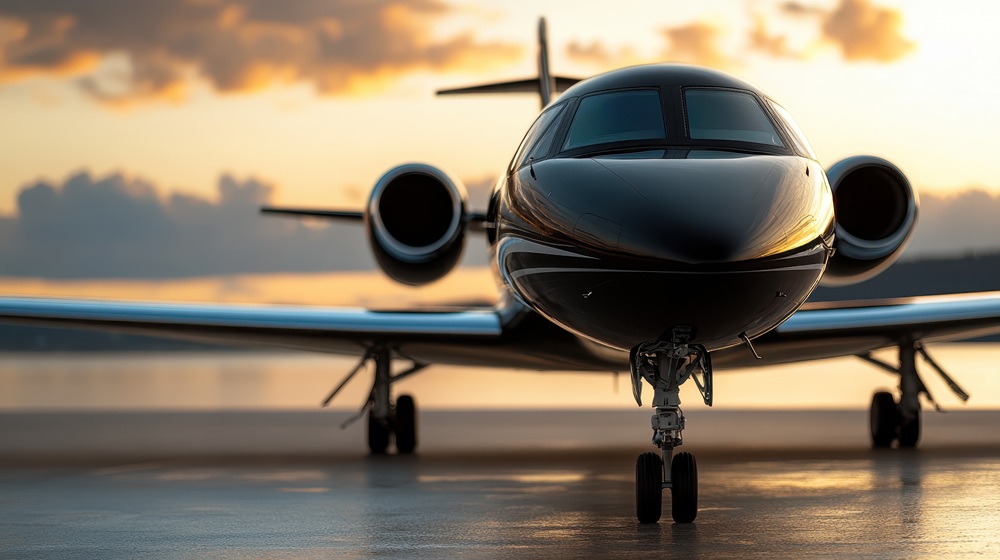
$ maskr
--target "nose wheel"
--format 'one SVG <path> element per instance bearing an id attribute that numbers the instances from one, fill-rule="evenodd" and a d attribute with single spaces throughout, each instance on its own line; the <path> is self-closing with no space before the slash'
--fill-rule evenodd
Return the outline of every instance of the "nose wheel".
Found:
<path id="1" fill-rule="evenodd" d="M 685 418 L 680 408 L 679 386 L 689 378 L 694 378 L 706 404 L 710 406 L 712 402 L 712 369 L 708 352 L 701 346 L 687 344 L 676 339 L 670 343 L 657 342 L 636 347 L 631 353 L 633 394 L 641 407 L 641 391 L 643 378 L 654 387 L 654 413 L 651 419 L 653 442 L 660 449 L 660 453 L 650 452 L 641 453 L 636 462 L 636 516 L 640 523 L 657 523 L 662 516 L 662 493 L 669 488 L 671 495 L 671 516 L 675 523 L 692 523 L 698 514 L 698 481 L 697 464 L 693 455 L 686 452 L 674 453 L 674 449 L 682 444 L 681 434 L 685 425 Z"/>

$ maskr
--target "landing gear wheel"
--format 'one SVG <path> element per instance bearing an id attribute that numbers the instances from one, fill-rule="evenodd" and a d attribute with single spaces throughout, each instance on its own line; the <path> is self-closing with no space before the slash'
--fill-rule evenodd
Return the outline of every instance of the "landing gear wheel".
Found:
<path id="1" fill-rule="evenodd" d="M 404 395 L 397 398 L 395 409 L 395 442 L 397 450 L 400 454 L 408 454 L 413 453 L 417 445 L 417 435 L 416 412 L 415 404 L 412 396 Z"/>
<path id="2" fill-rule="evenodd" d="M 663 463 L 659 455 L 653 452 L 646 452 L 639 455 L 636 464 L 636 515 L 640 523 L 655 523 L 661 518 L 663 475 Z"/>
<path id="3" fill-rule="evenodd" d="M 919 410 L 912 420 L 905 422 L 901 422 L 899 426 L 899 442 L 900 448 L 916 448 L 920 438 L 921 424 L 920 420 L 921 416 Z"/>
<path id="4" fill-rule="evenodd" d="M 900 417 L 897 404 L 892 394 L 888 392 L 875 392 L 871 403 L 870 414 L 871 440 L 874 448 L 889 448 L 897 436 L 897 429 L 900 425 Z"/>
<path id="5" fill-rule="evenodd" d="M 677 523 L 692 523 L 697 516 L 698 502 L 698 484 L 697 465 L 693 454 L 682 452 L 674 455 L 671 466 L 671 489 L 672 499 L 671 507 L 673 520 Z"/>
<path id="6" fill-rule="evenodd" d="M 368 445 L 371 453 L 377 455 L 384 454 L 389 445 L 390 433 L 390 429 L 386 423 L 377 419 L 369 412 L 368 417 L 367 435 L 368 439 Z"/>

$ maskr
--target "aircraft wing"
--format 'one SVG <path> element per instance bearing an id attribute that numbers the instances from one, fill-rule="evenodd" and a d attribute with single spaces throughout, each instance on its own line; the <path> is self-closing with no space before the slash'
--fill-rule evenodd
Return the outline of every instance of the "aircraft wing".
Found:
<path id="1" fill-rule="evenodd" d="M 0 297 L 0 322 L 50 327 L 79 328 L 168 337 L 216 343 L 303 350 L 360 356 L 373 345 L 387 344 L 402 354 L 430 363 L 543 370 L 618 371 L 627 368 L 627 354 L 580 339 L 518 304 L 396 311 L 309 306 L 149 303 L 71 299 Z M 862 354 L 912 339 L 928 342 L 966 339 L 1000 333 L 1000 292 L 845 302 L 808 303 L 776 329 L 752 342 L 763 359 L 757 361 L 746 347 L 740 346 L 712 353 L 717 368 L 750 367 Z"/>
<path id="2" fill-rule="evenodd" d="M 431 340 L 464 343 L 482 342 L 498 338 L 502 332 L 499 314 L 490 307 L 480 308 L 425 310 L 418 312 L 280 305 L 244 305 L 149 303 L 47 298 L 0 298 L 0 321 L 37 326 L 92 329 L 137 334 L 160 336 L 226 344 L 265 346 L 361 355 L 371 344 Z"/>
<path id="3" fill-rule="evenodd" d="M 719 353 L 717 363 L 722 366 L 739 367 L 792 362 L 862 354 L 881 348 L 895 346 L 908 340 L 919 340 L 927 342 L 963 340 L 1000 333 L 1000 292 L 978 293 L 840 302 L 809 302 L 776 329 L 752 342 L 764 360 L 756 361 L 745 347 L 730 348 Z"/>

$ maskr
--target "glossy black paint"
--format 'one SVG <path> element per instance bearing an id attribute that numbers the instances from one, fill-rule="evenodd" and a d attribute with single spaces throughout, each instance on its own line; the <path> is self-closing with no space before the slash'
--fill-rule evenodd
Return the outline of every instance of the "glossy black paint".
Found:
<path id="1" fill-rule="evenodd" d="M 568 104 L 553 146 L 560 146 L 578 96 L 617 88 L 659 88 L 670 130 L 666 140 L 622 142 L 560 152 L 554 147 L 542 158 L 522 166 L 516 157 L 494 196 L 490 214 L 495 221 L 495 264 L 503 283 L 530 307 L 569 331 L 614 348 L 626 350 L 640 343 L 670 338 L 673 328 L 685 328 L 694 332 L 694 341 L 714 350 L 740 344 L 743 333 L 752 338 L 772 329 L 798 309 L 818 283 L 826 265 L 833 236 L 832 198 L 825 176 L 815 161 L 787 149 L 744 142 L 691 140 L 684 137 L 679 100 L 684 87 L 723 87 L 748 92 L 763 99 L 750 85 L 717 72 L 682 66 L 661 65 L 624 69 L 573 86 L 559 102 Z"/>

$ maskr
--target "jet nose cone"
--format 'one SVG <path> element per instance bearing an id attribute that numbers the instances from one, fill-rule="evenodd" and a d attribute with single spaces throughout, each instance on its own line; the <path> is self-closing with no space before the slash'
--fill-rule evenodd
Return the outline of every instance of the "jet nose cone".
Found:
<path id="1" fill-rule="evenodd" d="M 789 242 L 784 223 L 789 216 L 781 216 L 782 209 L 791 210 L 790 201 L 803 198 L 804 168 L 794 173 L 790 165 L 779 157 L 749 156 L 720 159 L 644 160 L 618 160 L 600 161 L 613 172 L 627 182 L 645 198 L 645 202 L 623 226 L 618 249 L 635 256 L 663 259 L 693 264 L 744 261 L 780 252 Z"/>

